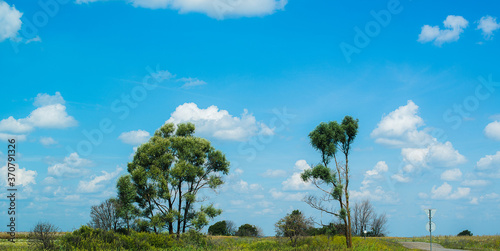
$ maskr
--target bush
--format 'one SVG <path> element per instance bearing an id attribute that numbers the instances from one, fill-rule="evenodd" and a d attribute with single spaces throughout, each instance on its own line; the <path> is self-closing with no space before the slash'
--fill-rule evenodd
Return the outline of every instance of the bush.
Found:
<path id="1" fill-rule="evenodd" d="M 51 250 L 55 249 L 55 245 L 56 235 L 59 230 L 59 228 L 47 222 L 38 222 L 34 227 L 29 233 L 28 238 L 28 244 L 30 249 L 41 250 Z"/>
<path id="2" fill-rule="evenodd" d="M 242 237 L 246 236 L 257 237 L 259 233 L 259 232 L 256 226 L 248 224 L 243 224 L 245 225 L 241 225 L 236 233 L 237 236 L 241 236 Z"/>
<path id="3" fill-rule="evenodd" d="M 294 210 L 291 214 L 287 214 L 284 218 L 280 219 L 275 225 L 276 231 L 278 237 L 286 237 L 290 238 L 293 247 L 295 247 L 298 239 L 302 236 L 308 236 L 308 230 L 313 227 L 313 222 L 311 218 L 307 218 L 298 210 Z"/>
<path id="4" fill-rule="evenodd" d="M 118 233 L 111 231 L 106 231 L 99 229 L 93 229 L 87 226 L 83 226 L 78 229 L 65 235 L 62 239 L 61 244 L 61 248 L 65 250 L 73 250 L 77 249 L 90 250 L 118 250 L 122 249 L 129 250 L 149 250 L 157 248 L 160 249 L 167 249 L 175 247 L 183 243 L 193 243 L 201 245 L 206 242 L 200 241 L 200 238 L 195 238 L 191 236 L 186 237 L 182 236 L 182 240 L 176 243 L 175 236 L 161 233 L 154 233 L 130 231 L 128 235 Z"/>
<path id="5" fill-rule="evenodd" d="M 471 232 L 468 230 L 464 230 L 457 235 L 458 236 L 473 236 L 472 232 Z"/>
<path id="6" fill-rule="evenodd" d="M 212 225 L 208 228 L 208 234 L 211 235 L 217 235 L 224 236 L 228 235 L 227 230 L 227 226 L 226 221 L 219 221 Z"/>

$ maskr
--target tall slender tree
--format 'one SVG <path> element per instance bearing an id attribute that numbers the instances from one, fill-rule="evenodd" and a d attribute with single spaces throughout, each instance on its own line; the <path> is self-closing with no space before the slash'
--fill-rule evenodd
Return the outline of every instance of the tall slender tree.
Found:
<path id="1" fill-rule="evenodd" d="M 177 237 L 188 228 L 200 229 L 208 224 L 208 218 L 212 218 L 220 214 L 221 210 L 215 209 L 212 205 L 204 206 L 196 210 L 193 205 L 197 202 L 196 196 L 200 189 L 207 187 L 216 190 L 223 182 L 222 175 L 227 175 L 229 171 L 229 163 L 222 152 L 213 148 L 208 140 L 194 136 L 195 126 L 190 123 L 175 125 L 171 123 L 167 123 L 157 130 L 154 135 L 149 141 L 138 148 L 132 162 L 128 163 L 128 169 L 135 192 L 135 202 L 139 210 L 139 216 L 147 220 L 151 229 L 156 232 L 166 228 L 170 234 L 176 233 Z"/>
<path id="2" fill-rule="evenodd" d="M 314 208 L 339 218 L 344 222 L 345 228 L 346 243 L 348 248 L 352 247 L 351 217 L 350 212 L 348 186 L 349 188 L 349 155 L 352 144 L 358 132 L 358 120 L 346 115 L 340 124 L 335 121 L 327 123 L 321 122 L 309 135 L 310 141 L 313 148 L 319 151 L 321 155 L 321 163 L 314 166 L 310 169 L 306 169 L 301 175 L 303 181 L 312 182 L 324 195 L 319 197 L 312 195 L 307 196 L 304 201 Z M 334 200 L 338 201 L 340 209 L 336 209 L 329 203 Z"/>

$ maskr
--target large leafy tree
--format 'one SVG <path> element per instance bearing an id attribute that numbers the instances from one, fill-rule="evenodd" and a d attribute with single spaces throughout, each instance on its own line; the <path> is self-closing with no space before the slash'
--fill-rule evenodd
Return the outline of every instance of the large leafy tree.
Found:
<path id="1" fill-rule="evenodd" d="M 305 198 L 305 202 L 312 207 L 328 214 L 333 215 L 339 218 L 344 222 L 345 228 L 346 243 L 348 248 L 352 248 L 351 220 L 349 202 L 349 194 L 348 190 L 349 182 L 349 155 L 352 144 L 358 132 L 358 120 L 346 115 L 341 123 L 333 121 L 327 123 L 321 122 L 309 135 L 311 145 L 321 153 L 321 163 L 314 166 L 310 169 L 306 169 L 301 176 L 303 180 L 312 182 L 323 194 L 323 196 L 319 196 L 310 195 Z M 339 209 L 331 205 L 331 201 L 337 201 L 339 205 Z"/>
<path id="2" fill-rule="evenodd" d="M 195 126 L 190 123 L 175 125 L 171 123 L 167 123 L 157 130 L 152 138 L 146 143 L 138 147 L 133 159 L 128 165 L 129 179 L 119 180 L 123 183 L 118 185 L 119 193 L 127 193 L 122 189 L 132 186 L 135 192 L 134 201 L 138 210 L 138 216 L 147 222 L 149 228 L 156 232 L 167 229 L 170 234 L 176 233 L 178 236 L 189 228 L 200 229 L 208 224 L 208 219 L 213 218 L 220 214 L 221 210 L 216 209 L 211 205 L 205 206 L 195 209 L 194 205 L 197 201 L 196 197 L 201 188 L 217 189 L 223 182 L 222 175 L 227 175 L 229 171 L 229 163 L 221 151 L 214 149 L 208 140 L 194 136 Z"/>

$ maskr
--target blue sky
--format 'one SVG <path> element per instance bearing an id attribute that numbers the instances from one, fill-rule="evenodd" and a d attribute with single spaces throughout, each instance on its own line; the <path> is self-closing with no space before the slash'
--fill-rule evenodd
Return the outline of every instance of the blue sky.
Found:
<path id="1" fill-rule="evenodd" d="M 299 209 L 323 223 L 332 220 L 308 207 L 301 199 L 317 191 L 298 179 L 298 173 L 319 161 L 321 156 L 310 147 L 307 134 L 322 121 L 339 121 L 347 114 L 359 119 L 360 127 L 350 159 L 352 201 L 370 198 L 378 213 L 387 212 L 389 234 L 393 236 L 418 236 L 426 234 L 424 208 L 436 208 L 436 234 L 455 234 L 467 228 L 477 235 L 497 234 L 500 221 L 500 127 L 499 21 L 499 4 L 493 0 L 471 5 L 465 1 L 443 2 L 423 1 L 344 1 L 206 0 L 202 1 L 178 0 L 133 0 L 127 1 L 53 0 L 47 5 L 24 1 L 0 0 L 0 137 L 3 142 L 14 134 L 18 138 L 19 188 L 18 227 L 26 231 L 39 220 L 49 220 L 68 232 L 88 222 L 90 207 L 114 195 L 116 179 L 124 173 L 136 146 L 144 142 L 165 122 L 195 122 L 198 135 L 207 138 L 231 160 L 231 172 L 220 192 L 203 194 L 225 212 L 215 220 L 232 220 L 238 225 L 250 223 L 261 227 L 266 235 L 274 235 L 274 223 L 293 209 Z M 0 158 L 6 159 L 7 146 L 5 142 Z M 1 205 L 6 208 L 4 189 Z M 5 209 L 0 214 L 7 221 Z"/>

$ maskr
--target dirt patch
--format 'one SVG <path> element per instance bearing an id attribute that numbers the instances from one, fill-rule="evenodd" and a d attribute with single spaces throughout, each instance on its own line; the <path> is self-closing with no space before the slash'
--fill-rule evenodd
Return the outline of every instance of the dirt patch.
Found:
<path id="1" fill-rule="evenodd" d="M 430 250 L 430 245 L 429 243 L 421 242 L 400 242 L 400 244 L 407 248 L 414 249 L 426 250 Z M 434 243 L 432 245 L 432 250 L 435 251 L 462 251 L 464 250 L 452 249 L 447 249 L 438 244 Z"/>

